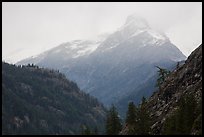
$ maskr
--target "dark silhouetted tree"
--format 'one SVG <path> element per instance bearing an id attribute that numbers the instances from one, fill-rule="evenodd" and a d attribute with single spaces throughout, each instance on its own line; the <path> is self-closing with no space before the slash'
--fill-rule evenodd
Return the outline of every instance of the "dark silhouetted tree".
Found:
<path id="1" fill-rule="evenodd" d="M 137 124 L 138 124 L 137 134 L 140 135 L 146 135 L 150 134 L 150 127 L 151 125 L 150 120 L 151 122 L 150 118 L 149 113 L 146 107 L 145 108 L 146 102 L 146 100 L 144 96 L 142 99 L 142 102 L 139 107 L 138 112 Z"/>
<path id="2" fill-rule="evenodd" d="M 128 106 L 128 109 L 126 117 L 126 123 L 129 125 L 134 125 L 136 122 L 136 107 L 134 103 L 135 102 L 130 102 Z"/>
<path id="3" fill-rule="evenodd" d="M 127 130 L 128 128 L 127 134 L 130 135 L 147 135 L 151 133 L 150 131 L 152 130 L 150 130 L 151 122 L 150 124 L 151 120 L 149 115 L 149 111 L 148 113 L 146 106 L 145 108 L 146 102 L 146 100 L 143 96 L 141 104 L 138 107 L 138 108 L 135 106 L 133 102 L 130 102 L 128 106 L 128 109 L 126 119 L 126 123 L 128 127 Z"/>
<path id="4" fill-rule="evenodd" d="M 128 110 L 126 116 L 126 123 L 128 126 L 128 135 L 132 135 L 136 134 L 138 127 L 136 126 L 138 126 L 136 122 L 137 122 L 137 118 L 136 120 L 137 116 L 137 111 L 138 111 L 134 103 L 135 102 L 130 102 L 128 106 Z"/>
<path id="5" fill-rule="evenodd" d="M 90 129 L 87 125 L 82 125 L 81 128 L 82 131 L 81 132 L 82 135 L 92 135 L 92 133 Z"/>
<path id="6" fill-rule="evenodd" d="M 178 108 L 172 116 L 171 116 L 165 121 L 164 126 L 163 134 L 168 134 L 168 135 L 172 134 L 183 135 L 187 135 L 191 133 L 192 128 L 194 124 L 194 122 L 199 115 L 201 113 L 196 113 L 197 104 L 195 99 L 193 95 L 187 95 L 180 100 Z"/>
<path id="7" fill-rule="evenodd" d="M 158 69 L 158 74 L 159 76 L 157 80 L 156 86 L 160 88 L 158 89 L 161 90 L 161 87 L 160 87 L 162 83 L 163 83 L 165 79 L 170 73 L 170 71 L 166 69 L 162 68 L 158 66 L 156 66 L 159 70 Z"/>
<path id="8" fill-rule="evenodd" d="M 115 135 L 119 134 L 120 130 L 121 132 L 122 126 L 121 121 L 119 117 L 118 113 L 114 105 L 112 105 L 112 106 L 108 112 L 107 114 L 106 125 L 106 134 L 109 135 Z"/>

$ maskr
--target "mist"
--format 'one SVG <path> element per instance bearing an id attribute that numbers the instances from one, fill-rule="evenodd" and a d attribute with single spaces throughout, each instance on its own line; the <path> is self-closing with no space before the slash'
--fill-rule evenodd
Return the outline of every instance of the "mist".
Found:
<path id="1" fill-rule="evenodd" d="M 77 39 L 91 39 L 103 33 L 112 33 L 125 23 L 127 16 L 133 13 L 145 18 L 149 23 L 151 27 L 165 33 L 174 45 L 175 44 L 187 57 L 202 41 L 202 2 L 186 2 L 181 3 L 177 2 L 165 3 L 160 2 L 156 3 L 146 2 L 131 2 L 123 3 L 118 2 L 116 3 L 112 2 L 108 3 L 102 2 L 73 3 L 75 2 L 59 3 L 31 3 L 33 2 L 26 3 L 2 2 L 2 59 L 8 62 L 14 63 L 29 56 L 35 55 L 54 47 L 62 43 Z"/>

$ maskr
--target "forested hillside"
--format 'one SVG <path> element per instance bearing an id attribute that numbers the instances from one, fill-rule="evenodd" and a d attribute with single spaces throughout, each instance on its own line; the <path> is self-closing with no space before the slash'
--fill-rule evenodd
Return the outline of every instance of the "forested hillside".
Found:
<path id="1" fill-rule="evenodd" d="M 18 66 L 12 65 L 2 62 L 2 134 L 70 134 L 80 134 L 85 126 L 91 129 L 97 129 L 98 134 L 102 134 L 104 129 L 104 124 L 106 111 L 102 104 L 101 104 L 94 98 L 87 94 L 83 92 L 78 88 L 77 84 L 65 78 L 65 76 L 57 71 L 46 69 L 40 68 L 37 66 L 32 65 L 24 66 Z"/>

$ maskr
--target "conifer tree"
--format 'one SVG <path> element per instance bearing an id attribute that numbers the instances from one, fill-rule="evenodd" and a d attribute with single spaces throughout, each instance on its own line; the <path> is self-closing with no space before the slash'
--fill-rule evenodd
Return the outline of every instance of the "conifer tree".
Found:
<path id="1" fill-rule="evenodd" d="M 122 126 L 121 121 L 119 117 L 118 113 L 114 105 L 112 105 L 112 106 L 108 112 L 107 114 L 106 127 L 106 134 L 109 135 L 115 135 L 119 134 L 120 130 L 121 132 Z"/>
<path id="2" fill-rule="evenodd" d="M 134 125 L 136 122 L 136 107 L 134 103 L 135 102 L 130 102 L 128 106 L 128 109 L 126 117 L 126 123 L 129 125 Z"/>
<path id="3" fill-rule="evenodd" d="M 128 126 L 128 135 L 146 135 L 150 134 L 150 118 L 149 113 L 146 108 L 145 106 L 146 104 L 146 100 L 143 96 L 142 101 L 138 108 L 135 106 L 133 102 L 130 102 L 128 106 L 128 109 L 126 119 L 126 123 Z"/>
<path id="4" fill-rule="evenodd" d="M 86 125 L 81 125 L 82 132 L 80 133 L 83 135 L 92 135 L 92 133 L 89 127 L 85 124 Z"/>
<path id="5" fill-rule="evenodd" d="M 137 133 L 137 125 L 136 121 L 137 123 L 136 117 L 137 119 L 137 109 L 134 103 L 135 102 L 130 102 L 128 106 L 128 110 L 126 116 L 126 123 L 128 126 L 128 135 L 133 135 Z"/>
<path id="6" fill-rule="evenodd" d="M 158 72 L 159 76 L 157 80 L 156 86 L 159 87 L 160 90 L 162 88 L 160 87 L 162 83 L 163 83 L 165 79 L 170 73 L 170 71 L 166 69 L 162 68 L 158 66 L 155 66 L 159 69 Z"/>
<path id="7" fill-rule="evenodd" d="M 149 113 L 145 107 L 146 102 L 146 98 L 143 97 L 142 100 L 142 102 L 139 107 L 137 121 L 138 127 L 137 134 L 142 135 L 146 135 L 150 134 L 150 118 Z"/>
<path id="8" fill-rule="evenodd" d="M 179 105 L 177 110 L 176 110 L 174 114 L 167 119 L 164 124 L 163 134 L 172 135 L 176 134 L 177 135 L 186 135 L 191 133 L 191 130 L 193 126 L 195 120 L 199 115 L 201 113 L 196 113 L 197 104 L 195 99 L 193 95 L 186 95 L 188 96 L 184 96 L 179 102 Z"/>
<path id="9" fill-rule="evenodd" d="M 94 129 L 94 135 L 98 135 L 98 128 L 96 126 Z"/>

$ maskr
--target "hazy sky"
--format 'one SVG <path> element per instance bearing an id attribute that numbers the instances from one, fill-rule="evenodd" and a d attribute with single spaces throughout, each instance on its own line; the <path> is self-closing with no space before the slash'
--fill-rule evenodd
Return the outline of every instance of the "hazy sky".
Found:
<path id="1" fill-rule="evenodd" d="M 13 63 L 27 57 L 38 54 L 46 50 L 59 45 L 61 43 L 76 39 L 89 39 L 105 32 L 112 32 L 124 24 L 127 16 L 133 13 L 135 13 L 145 18 L 153 28 L 164 32 L 177 47 L 187 56 L 200 44 L 202 43 L 202 2 L 187 2 L 183 3 L 175 2 L 167 3 L 169 2 L 152 2 L 126 2 L 128 3 L 120 2 L 115 3 L 111 2 L 106 3 L 100 2 L 84 2 L 50 3 L 13 3 L 9 2 L 9 3 L 4 2 L 2 5 L 2 59 L 8 62 Z"/>

